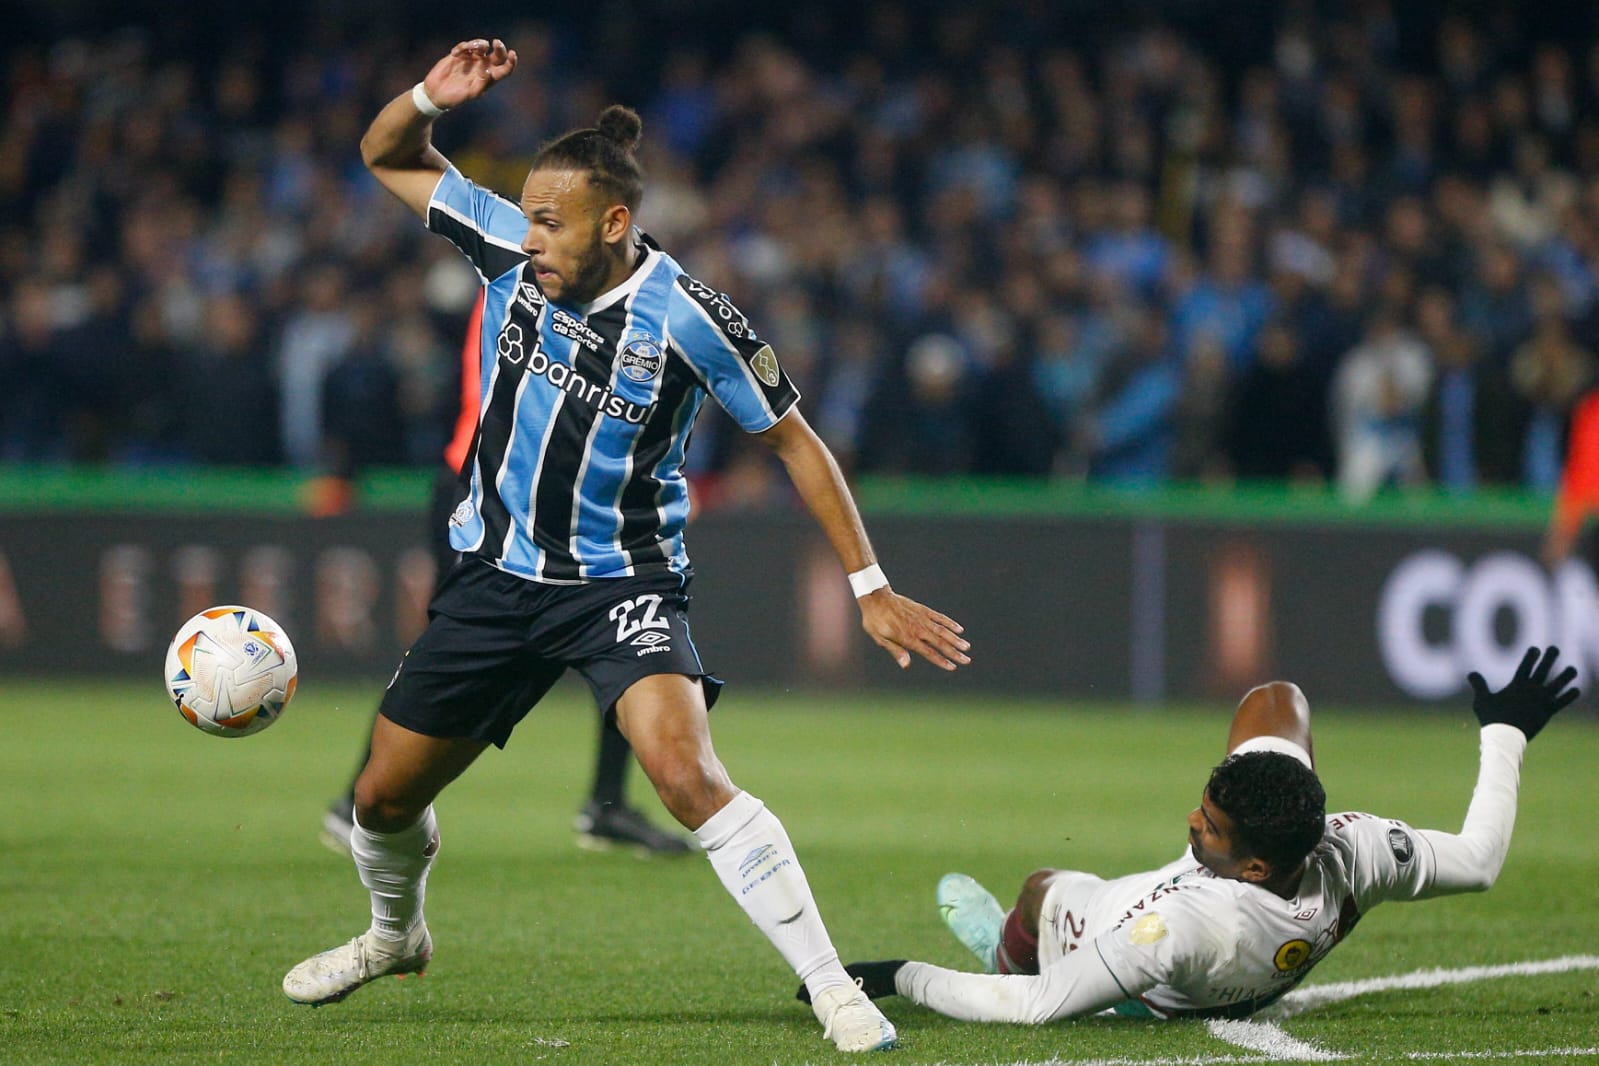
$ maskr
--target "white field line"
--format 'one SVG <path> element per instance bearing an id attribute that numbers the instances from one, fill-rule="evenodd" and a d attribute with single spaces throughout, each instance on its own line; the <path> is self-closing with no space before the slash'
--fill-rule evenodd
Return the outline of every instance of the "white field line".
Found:
<path id="1" fill-rule="evenodd" d="M 1469 967 L 1449 970 L 1437 968 L 1418 970 L 1407 974 L 1356 981 L 1313 986 L 1291 992 L 1261 1016 L 1278 1020 L 1372 992 L 1395 990 L 1418 990 L 1514 976 L 1531 976 L 1599 969 L 1599 955 L 1575 955 L 1546 960 L 1490 966 Z"/>
<path id="2" fill-rule="evenodd" d="M 1115 1057 L 1111 1058 L 1079 1059 L 1018 1060 L 1007 1063 L 994 1060 L 984 1066 L 1261 1066 L 1268 1063 L 1291 1061 L 1317 1061 L 1334 1062 L 1373 1057 L 1368 1053 L 1338 1053 L 1319 1051 L 1320 1057 L 1307 1059 L 1266 1057 L 1250 1054 L 1212 1054 L 1150 1058 Z M 1599 1056 L 1599 1047 L 1483 1051 L 1455 1051 L 1411 1052 L 1400 1056 L 1406 1061 L 1440 1061 L 1445 1060 L 1502 1061 L 1520 1059 L 1574 1059 L 1591 1060 Z M 933 1066 L 971 1066 L 966 1063 L 940 1062 Z"/>
<path id="3" fill-rule="evenodd" d="M 985 1061 L 984 1066 L 1261 1066 L 1275 1062 L 1292 1061 L 1344 1061 L 1373 1057 L 1367 1053 L 1337 1053 L 1323 1052 L 1324 1058 L 1307 1060 L 1271 1058 L 1248 1054 L 1195 1055 L 1152 1058 L 1131 1058 L 1123 1057 L 1084 1059 L 1017 1060 L 1013 1062 Z M 1447 1051 L 1406 1053 L 1401 1057 L 1406 1061 L 1436 1061 L 1449 1060 L 1498 1061 L 1521 1059 L 1579 1059 L 1590 1060 L 1599 1055 L 1599 1047 L 1486 1051 Z M 967 1063 L 940 1062 L 933 1066 L 971 1066 Z"/>
<path id="4" fill-rule="evenodd" d="M 1405 1060 L 1414 1061 L 1471 1059 L 1484 1060 L 1526 1058 L 1578 1058 L 1591 1059 L 1599 1056 L 1599 1047 L 1581 1048 L 1533 1049 L 1502 1051 L 1452 1052 L 1412 1052 L 1405 1055 Z"/>
<path id="5" fill-rule="evenodd" d="M 1009 1063 L 994 1062 L 991 1066 L 1244 1066 L 1276 1062 L 1332 1062 L 1371 1057 L 1364 1053 L 1335 1053 L 1289 1035 L 1271 1022 L 1214 1020 L 1206 1023 L 1211 1034 L 1220 1040 L 1259 1054 L 1212 1054 L 1150 1058 L 1119 1058 L 1020 1060 Z M 1259 1016 L 1279 1020 L 1362 995 L 1378 991 L 1426 989 L 1515 976 L 1530 976 L 1599 969 L 1599 955 L 1575 955 L 1540 961 L 1452 969 L 1431 968 L 1395 976 L 1315 986 L 1294 991 Z M 1553 1059 L 1599 1059 L 1599 1047 L 1411 1052 L 1402 1055 L 1405 1061 Z M 962 1066 L 956 1063 L 940 1063 L 936 1066 Z"/>
<path id="6" fill-rule="evenodd" d="M 1346 1057 L 1292 1037 L 1273 1023 L 1242 1020 L 1218 1020 L 1207 1021 L 1207 1028 L 1213 1037 L 1245 1049 L 1263 1053 L 1269 1061 L 1303 1061 L 1318 1062 L 1337 1061 Z"/>

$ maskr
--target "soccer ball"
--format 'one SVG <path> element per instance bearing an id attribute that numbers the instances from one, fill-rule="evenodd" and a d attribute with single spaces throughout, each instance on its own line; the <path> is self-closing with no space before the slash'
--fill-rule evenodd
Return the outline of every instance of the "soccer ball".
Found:
<path id="1" fill-rule="evenodd" d="M 184 718 L 205 733 L 226 737 L 243 737 L 262 731 L 275 722 L 294 693 L 297 682 L 297 656 L 283 628 L 263 613 L 244 606 L 229 605 L 209 608 L 192 617 L 180 627 L 169 646 L 166 657 L 165 675 L 168 694 Z"/>

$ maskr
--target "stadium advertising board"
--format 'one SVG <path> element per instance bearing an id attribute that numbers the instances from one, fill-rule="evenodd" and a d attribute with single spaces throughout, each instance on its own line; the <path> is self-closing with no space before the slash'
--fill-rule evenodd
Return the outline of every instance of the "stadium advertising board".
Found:
<path id="1" fill-rule="evenodd" d="M 860 633 L 858 615 L 831 552 L 804 515 L 732 514 L 703 518 L 691 529 L 690 548 L 701 572 L 691 587 L 695 638 L 708 666 L 739 685 L 947 689 L 967 695 L 1054 694 L 1119 701 L 1236 697 L 1247 686 L 1272 677 L 1293 678 L 1318 700 L 1367 703 L 1458 698 L 1466 669 L 1507 674 L 1527 643 L 1557 642 L 1585 677 L 1599 662 L 1599 595 L 1589 566 L 1574 561 L 1552 574 L 1537 562 L 1534 532 L 1232 525 L 1169 521 L 879 516 L 872 535 L 895 587 L 959 619 L 974 643 L 974 664 L 950 678 L 919 667 L 902 673 Z M 157 679 L 166 642 L 179 622 L 206 605 L 238 601 L 268 612 L 292 633 L 307 683 L 318 677 L 385 677 L 422 623 L 434 574 L 415 520 L 405 515 L 358 515 L 333 519 L 76 515 L 0 516 L 0 666 L 6 673 L 145 674 Z"/>

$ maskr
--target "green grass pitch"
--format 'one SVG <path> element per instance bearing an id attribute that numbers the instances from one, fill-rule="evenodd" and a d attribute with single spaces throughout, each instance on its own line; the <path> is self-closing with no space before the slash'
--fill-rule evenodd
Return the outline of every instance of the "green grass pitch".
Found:
<path id="1" fill-rule="evenodd" d="M 381 980 L 342 1004 L 314 1010 L 288 1003 L 278 985 L 288 966 L 363 929 L 367 902 L 351 865 L 316 841 L 321 810 L 351 769 L 378 687 L 304 684 L 282 723 L 247 741 L 214 740 L 187 726 L 164 701 L 154 675 L 147 684 L 62 684 L 0 679 L 0 1063 L 317 1063 L 791 1064 L 842 1061 L 793 992 L 795 980 L 697 858 L 654 862 L 578 851 L 569 824 L 591 772 L 594 722 L 583 693 L 566 687 L 525 721 L 506 752 L 489 751 L 438 803 L 444 846 L 431 878 L 428 912 L 437 954 L 425 979 Z M 1030 869 L 1053 864 L 1116 874 L 1164 863 L 1184 845 L 1184 818 L 1222 744 L 1230 706 L 1157 710 L 1033 702 L 754 694 L 732 687 L 714 717 L 719 752 L 737 781 L 778 811 L 794 840 L 835 941 L 846 958 L 914 957 L 965 967 L 965 955 L 938 923 L 931 892 L 940 873 L 963 869 L 1008 899 Z M 1516 837 L 1501 883 L 1486 895 L 1380 908 L 1313 974 L 1308 985 L 1599 951 L 1599 845 L 1594 828 L 1599 735 L 1587 700 L 1531 746 Z M 1580 970 L 1354 998 L 1282 1022 L 1284 1033 L 1351 1061 L 1548 1059 L 1548 1051 L 1599 1045 L 1599 971 Z M 1368 810 L 1432 828 L 1458 829 L 1477 765 L 1474 721 L 1463 704 L 1457 713 L 1379 715 L 1318 708 L 1315 746 L 1332 808 Z M 902 1033 L 892 1064 L 1265 1061 L 1198 1025 L 1098 1020 L 1040 1028 L 961 1025 L 896 999 L 885 1006 Z M 636 771 L 631 796 L 664 818 Z"/>

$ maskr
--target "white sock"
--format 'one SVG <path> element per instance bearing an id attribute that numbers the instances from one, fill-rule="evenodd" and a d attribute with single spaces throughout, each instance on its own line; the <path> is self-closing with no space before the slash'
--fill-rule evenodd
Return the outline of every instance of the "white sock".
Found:
<path id="1" fill-rule="evenodd" d="M 805 983 L 813 997 L 826 988 L 850 983 L 818 912 L 807 881 L 791 843 L 779 820 L 756 798 L 743 791 L 694 832 L 724 886 Z"/>
<path id="2" fill-rule="evenodd" d="M 355 820 L 351 836 L 351 851 L 362 881 L 371 895 L 372 931 L 386 940 L 403 940 L 422 920 L 427 877 L 439 844 L 436 818 L 431 804 L 414 826 L 392 833 L 369 832 Z"/>

